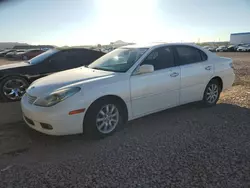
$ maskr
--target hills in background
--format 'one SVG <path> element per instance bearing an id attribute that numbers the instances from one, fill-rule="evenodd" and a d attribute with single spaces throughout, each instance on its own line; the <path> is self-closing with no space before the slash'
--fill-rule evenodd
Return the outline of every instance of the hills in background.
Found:
<path id="1" fill-rule="evenodd" d="M 15 46 L 20 46 L 18 45 L 23 46 L 29 46 L 29 44 L 25 43 L 11 42 L 0 42 L 0 49 L 13 48 Z"/>
<path id="2" fill-rule="evenodd" d="M 49 45 L 31 45 L 26 43 L 10 42 L 0 42 L 0 50 L 3 49 L 13 49 L 11 48 L 16 49 L 43 49 L 47 48 L 45 49 L 50 49 L 55 47 L 57 46 Z"/>

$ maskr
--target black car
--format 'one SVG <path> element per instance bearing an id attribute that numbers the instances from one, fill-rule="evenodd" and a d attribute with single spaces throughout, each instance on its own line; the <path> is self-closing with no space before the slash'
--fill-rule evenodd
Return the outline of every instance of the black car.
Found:
<path id="1" fill-rule="evenodd" d="M 231 45 L 227 47 L 227 50 L 230 52 L 236 52 L 237 50 L 237 46 L 235 45 Z"/>
<path id="2" fill-rule="evenodd" d="M 59 49 L 55 49 L 49 50 L 31 59 L 32 60 L 17 63 L 0 66 L 0 96 L 2 100 L 7 101 L 15 101 L 20 100 L 22 95 L 24 94 L 26 89 L 33 81 L 37 79 L 53 73 L 82 66 L 87 65 L 94 61 L 105 54 L 105 53 L 93 50 L 81 48 Z"/>

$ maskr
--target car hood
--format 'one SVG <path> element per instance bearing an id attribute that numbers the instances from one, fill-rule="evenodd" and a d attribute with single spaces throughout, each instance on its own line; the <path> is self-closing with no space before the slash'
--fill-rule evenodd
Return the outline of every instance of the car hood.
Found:
<path id="1" fill-rule="evenodd" d="M 15 63 L 3 65 L 0 66 L 0 71 L 3 70 L 15 68 L 24 67 L 24 66 L 28 66 L 31 65 L 26 62 L 18 62 L 20 63 Z"/>
<path id="2" fill-rule="evenodd" d="M 89 82 L 100 79 L 103 79 L 108 77 L 112 77 L 116 74 L 115 73 L 106 71 L 97 70 L 81 67 L 82 68 L 78 68 L 64 71 L 53 74 L 42 78 L 37 80 L 31 84 L 27 91 L 30 95 L 40 97 L 45 96 L 58 89 L 68 86 L 76 86 L 81 87 L 83 83 Z"/>

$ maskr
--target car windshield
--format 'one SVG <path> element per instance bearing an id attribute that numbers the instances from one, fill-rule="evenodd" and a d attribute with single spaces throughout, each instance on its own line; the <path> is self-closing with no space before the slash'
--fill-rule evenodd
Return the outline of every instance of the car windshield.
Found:
<path id="1" fill-rule="evenodd" d="M 37 64 L 43 61 L 44 60 L 57 52 L 59 51 L 56 49 L 52 49 L 50 50 L 49 50 L 35 57 L 28 61 L 29 64 Z"/>
<path id="2" fill-rule="evenodd" d="M 116 72 L 125 72 L 134 65 L 134 63 L 149 49 L 147 48 L 119 48 L 105 55 L 98 59 L 88 66 L 88 68 L 96 69 L 100 70 Z"/>

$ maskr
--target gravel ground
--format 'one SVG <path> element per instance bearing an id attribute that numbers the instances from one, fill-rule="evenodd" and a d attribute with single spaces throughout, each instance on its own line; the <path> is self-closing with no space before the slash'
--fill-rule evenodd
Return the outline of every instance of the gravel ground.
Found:
<path id="1" fill-rule="evenodd" d="M 0 58 L 0 66 L 3 65 L 14 63 L 17 63 L 18 61 L 8 59 L 1 57 Z"/>
<path id="2" fill-rule="evenodd" d="M 250 187 L 250 143 L 249 139 L 250 131 L 250 86 L 243 78 L 249 79 L 243 70 L 250 64 L 250 53 L 247 59 L 233 56 L 238 80 L 233 88 L 222 93 L 218 106 L 210 108 L 202 108 L 197 104 L 190 104 L 161 112 L 130 122 L 121 130 L 112 136 L 102 140 L 96 141 L 87 140 L 84 136 L 80 135 L 61 137 L 55 137 L 43 135 L 27 128 L 22 122 L 14 124 L 2 125 L 0 129 L 0 187 L 68 187 L 188 187 L 238 187 Z M 10 143 L 8 148 L 2 146 L 6 142 Z"/>

